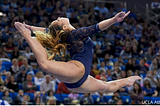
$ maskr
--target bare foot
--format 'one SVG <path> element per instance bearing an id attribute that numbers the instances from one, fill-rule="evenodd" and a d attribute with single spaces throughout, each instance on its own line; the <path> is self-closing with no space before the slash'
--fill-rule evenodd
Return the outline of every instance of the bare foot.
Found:
<path id="1" fill-rule="evenodd" d="M 127 86 L 131 87 L 134 83 L 134 82 L 138 80 L 142 80 L 142 78 L 138 76 L 130 76 L 132 77 L 128 77 L 128 79 Z"/>
<path id="2" fill-rule="evenodd" d="M 15 22 L 14 25 L 21 35 L 23 35 L 25 39 L 29 37 L 31 37 L 31 31 L 25 27 L 22 23 L 18 22 Z"/>

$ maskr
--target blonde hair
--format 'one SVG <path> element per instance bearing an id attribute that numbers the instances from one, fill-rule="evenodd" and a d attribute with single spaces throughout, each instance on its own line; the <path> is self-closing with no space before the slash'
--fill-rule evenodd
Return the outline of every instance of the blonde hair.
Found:
<path id="1" fill-rule="evenodd" d="M 1 76 L 0 77 L 0 84 L 3 85 L 4 85 L 4 82 Z"/>
<path id="2" fill-rule="evenodd" d="M 19 56 L 18 58 L 18 62 L 22 61 L 24 57 L 23 56 Z"/>
<path id="3" fill-rule="evenodd" d="M 54 98 L 50 98 L 47 103 L 47 105 L 53 105 L 49 103 L 51 102 L 50 101 L 54 100 L 54 105 L 56 105 L 56 100 L 55 102 Z"/>
<path id="4" fill-rule="evenodd" d="M 61 37 L 64 33 L 64 31 L 62 30 L 60 31 L 56 31 L 56 35 L 52 35 L 49 33 L 50 34 L 40 31 L 36 31 L 34 32 L 36 36 L 36 40 L 43 46 L 46 48 L 48 55 L 48 59 L 51 60 L 53 59 L 56 54 L 61 55 L 59 56 L 64 56 L 67 49 L 67 45 L 66 42 L 64 42 L 61 44 L 59 44 L 59 43 L 61 39 Z M 63 55 L 60 53 L 63 52 Z M 48 49 L 50 50 L 47 50 Z"/>
<path id="5" fill-rule="evenodd" d="M 40 73 L 44 74 L 40 71 L 38 71 L 35 76 L 38 78 L 42 78 L 40 75 Z"/>
<path id="6" fill-rule="evenodd" d="M 18 63 L 18 60 L 16 59 L 12 59 L 12 63 L 13 63 L 17 61 Z"/>

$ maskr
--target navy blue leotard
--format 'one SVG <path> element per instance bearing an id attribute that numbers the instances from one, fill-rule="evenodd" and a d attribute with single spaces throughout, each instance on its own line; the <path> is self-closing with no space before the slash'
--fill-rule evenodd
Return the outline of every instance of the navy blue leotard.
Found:
<path id="1" fill-rule="evenodd" d="M 65 83 L 65 85 L 69 88 L 76 88 L 81 86 L 85 81 L 90 73 L 91 65 L 92 65 L 93 53 L 92 49 L 93 47 L 93 43 L 90 37 L 89 36 L 100 31 L 99 26 L 98 24 L 94 25 L 88 27 L 84 27 L 77 29 L 71 31 L 67 37 L 67 44 L 70 44 L 67 47 L 67 49 L 69 52 L 71 56 L 72 61 L 73 60 L 76 60 L 80 62 L 84 65 L 85 69 L 85 73 L 83 77 L 77 82 L 73 83 Z"/>

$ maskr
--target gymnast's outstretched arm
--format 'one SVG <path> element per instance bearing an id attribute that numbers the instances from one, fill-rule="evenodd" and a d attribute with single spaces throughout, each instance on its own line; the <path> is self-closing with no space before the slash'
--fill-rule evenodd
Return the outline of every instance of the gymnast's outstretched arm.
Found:
<path id="1" fill-rule="evenodd" d="M 120 22 L 127 16 L 129 16 L 127 15 L 131 12 L 130 11 L 126 13 L 124 12 L 120 12 L 116 14 L 113 18 L 107 19 L 103 21 L 102 21 L 99 23 L 98 24 L 86 27 L 83 27 L 76 30 L 76 34 L 75 35 L 82 39 L 84 38 L 88 38 L 86 37 L 90 36 L 95 33 L 105 30 L 112 25 L 118 22 Z"/>
<path id="2" fill-rule="evenodd" d="M 129 15 L 130 11 L 126 12 L 128 13 L 122 12 L 117 13 L 114 17 L 100 22 L 99 24 L 99 28 L 101 31 L 105 30 L 112 25 L 118 22 L 124 21 L 123 20 L 124 18 Z"/>
<path id="3" fill-rule="evenodd" d="M 47 28 L 33 26 L 28 25 L 24 23 L 22 24 L 26 25 L 24 26 L 33 31 L 45 31 L 46 29 Z"/>

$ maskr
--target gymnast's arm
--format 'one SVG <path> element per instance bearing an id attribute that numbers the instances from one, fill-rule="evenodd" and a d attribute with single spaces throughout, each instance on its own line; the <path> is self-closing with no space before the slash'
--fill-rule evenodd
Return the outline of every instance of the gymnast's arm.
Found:
<path id="1" fill-rule="evenodd" d="M 99 28 L 101 31 L 105 30 L 112 25 L 118 22 L 124 21 L 123 20 L 124 18 L 129 15 L 130 11 L 126 13 L 125 12 L 121 12 L 117 13 L 114 17 L 100 22 L 99 24 Z"/>
<path id="2" fill-rule="evenodd" d="M 45 31 L 46 29 L 47 28 L 33 26 L 28 25 L 24 23 L 22 24 L 26 25 L 24 26 L 33 31 Z"/>
<path id="3" fill-rule="evenodd" d="M 130 11 L 126 13 L 124 12 L 120 12 L 118 13 L 112 18 L 102 21 L 99 23 L 98 24 L 87 27 L 84 27 L 77 29 L 75 35 L 76 35 L 80 38 L 82 38 L 82 39 L 87 37 L 95 33 L 105 30 L 112 25 L 118 22 L 120 22 L 127 16 L 129 16 L 127 15 L 131 12 Z"/>

